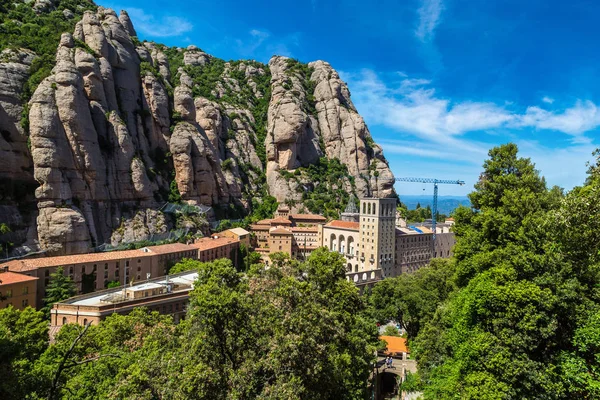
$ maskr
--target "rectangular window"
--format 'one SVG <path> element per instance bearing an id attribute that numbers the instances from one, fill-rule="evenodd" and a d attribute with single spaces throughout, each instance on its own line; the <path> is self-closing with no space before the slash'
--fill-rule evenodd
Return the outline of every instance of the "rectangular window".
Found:
<path id="1" fill-rule="evenodd" d="M 8 298 L 12 297 L 12 289 L 7 289 L 5 293 L 7 294 L 5 296 Z"/>
<path id="2" fill-rule="evenodd" d="M 27 286 L 26 285 L 23 289 L 23 295 L 25 295 L 29 293 L 29 287 Z"/>

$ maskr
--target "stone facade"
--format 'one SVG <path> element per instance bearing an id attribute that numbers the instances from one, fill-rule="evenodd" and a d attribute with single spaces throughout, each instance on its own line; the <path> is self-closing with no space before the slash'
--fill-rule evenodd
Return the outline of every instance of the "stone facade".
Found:
<path id="1" fill-rule="evenodd" d="M 95 293 L 77 296 L 55 304 L 51 312 L 51 335 L 55 334 L 63 325 L 71 323 L 82 325 L 97 324 L 108 316 L 115 313 L 122 314 L 127 314 L 137 307 L 146 307 L 151 311 L 156 311 L 160 313 L 173 315 L 175 322 L 178 322 L 185 317 L 186 310 L 189 299 L 189 293 L 193 288 L 194 281 L 198 276 L 197 272 L 188 272 L 190 271 L 146 281 L 137 285 L 105 290 Z"/>
<path id="2" fill-rule="evenodd" d="M 50 280 L 50 276 L 59 267 L 63 267 L 64 273 L 73 279 L 80 294 L 106 289 L 109 282 L 117 282 L 121 285 L 166 275 L 170 267 L 184 258 L 197 259 L 203 261 L 210 261 L 220 258 L 231 258 L 237 265 L 237 250 L 240 244 L 237 240 L 230 238 L 204 238 L 191 245 L 177 243 L 157 246 L 144 247 L 143 249 L 110 252 L 16 260 L 1 264 L 11 271 L 18 272 L 37 278 L 36 292 L 37 302 L 31 306 L 41 307 L 45 292 Z"/>

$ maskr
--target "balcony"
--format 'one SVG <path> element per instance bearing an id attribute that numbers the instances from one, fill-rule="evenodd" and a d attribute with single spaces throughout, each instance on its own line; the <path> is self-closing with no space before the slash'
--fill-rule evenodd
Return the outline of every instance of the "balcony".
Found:
<path id="1" fill-rule="evenodd" d="M 354 254 L 350 252 L 345 255 L 346 257 L 347 258 L 352 259 L 354 256 Z"/>
<path id="2" fill-rule="evenodd" d="M 363 256 L 361 256 L 360 259 L 361 262 L 364 262 L 365 261 L 365 257 Z"/>

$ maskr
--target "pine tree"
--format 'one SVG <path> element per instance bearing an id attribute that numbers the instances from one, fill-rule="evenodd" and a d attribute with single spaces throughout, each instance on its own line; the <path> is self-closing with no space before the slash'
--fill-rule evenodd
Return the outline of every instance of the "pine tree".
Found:
<path id="1" fill-rule="evenodd" d="M 46 296 L 44 299 L 44 307 L 42 310 L 48 318 L 53 305 L 53 304 L 74 296 L 76 293 L 76 287 L 73 281 L 70 277 L 64 275 L 63 267 L 58 267 L 56 271 L 50 275 L 50 280 L 46 292 Z"/>

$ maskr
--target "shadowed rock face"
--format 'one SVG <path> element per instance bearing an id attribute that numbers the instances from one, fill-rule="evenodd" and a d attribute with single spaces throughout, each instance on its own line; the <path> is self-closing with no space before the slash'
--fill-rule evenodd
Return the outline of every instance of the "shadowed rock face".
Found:
<path id="1" fill-rule="evenodd" d="M 23 108 L 21 94 L 34 54 L 28 51 L 5 51 L 0 58 L 0 176 L 3 181 L 23 182 L 30 203 L 38 209 L 31 221 L 19 220 L 21 241 L 54 254 L 83 253 L 102 243 L 139 240 L 168 229 L 164 215 L 156 211 L 166 200 L 172 179 L 184 201 L 216 207 L 231 205 L 248 210 L 252 198 L 261 192 L 261 180 L 266 176 L 268 192 L 280 201 L 302 198 L 294 183 L 285 181 L 280 172 L 308 166 L 324 156 L 339 159 L 355 179 L 357 196 L 393 196 L 392 176 L 380 147 L 373 143 L 366 125 L 352 104 L 348 89 L 328 63 L 317 61 L 309 64 L 311 74 L 307 77 L 290 70 L 287 57 L 273 57 L 267 66 L 255 62 L 225 63 L 218 81 L 208 96 L 198 95 L 196 77 L 190 77 L 186 71 L 210 67 L 216 59 L 193 46 L 175 51 L 184 67 L 173 72 L 164 47 L 153 43 L 139 43 L 128 13 L 98 7 L 96 12 L 86 11 L 72 33 L 63 34 L 57 48 L 55 66 L 50 76 L 41 82 L 29 102 L 29 138 L 19 122 Z M 262 101 L 265 106 L 266 138 L 257 133 L 256 106 Z M 0 207 L 0 222 L 8 221 L 8 215 L 16 212 L 14 195 Z M 305 107 L 311 101 L 311 112 Z"/>

